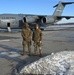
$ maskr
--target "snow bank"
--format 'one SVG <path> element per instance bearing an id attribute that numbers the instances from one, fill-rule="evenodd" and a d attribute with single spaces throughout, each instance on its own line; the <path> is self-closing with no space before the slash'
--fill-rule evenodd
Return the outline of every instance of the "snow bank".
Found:
<path id="1" fill-rule="evenodd" d="M 52 54 L 40 59 L 39 60 L 32 63 L 22 68 L 22 70 L 20 72 L 21 75 L 26 74 L 42 74 L 47 75 L 45 74 L 58 75 L 74 75 L 74 51 L 61 51 L 63 52 L 58 52 L 54 54 L 53 52 Z"/>

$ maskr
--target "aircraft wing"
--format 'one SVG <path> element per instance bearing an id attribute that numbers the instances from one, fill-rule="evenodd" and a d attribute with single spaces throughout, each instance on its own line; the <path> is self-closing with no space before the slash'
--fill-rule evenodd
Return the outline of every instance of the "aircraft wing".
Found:
<path id="1" fill-rule="evenodd" d="M 66 19 L 74 18 L 74 16 L 57 16 L 57 19 L 67 18 Z"/>

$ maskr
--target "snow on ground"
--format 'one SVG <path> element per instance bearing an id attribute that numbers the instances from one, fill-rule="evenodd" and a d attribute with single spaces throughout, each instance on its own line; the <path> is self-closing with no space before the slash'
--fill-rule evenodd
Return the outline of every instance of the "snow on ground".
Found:
<path id="1" fill-rule="evenodd" d="M 62 52 L 52 53 L 52 54 L 38 60 L 24 67 L 20 70 L 20 73 L 21 75 L 26 74 L 42 74 L 47 75 L 45 74 L 58 75 L 74 75 L 74 51 L 60 51 Z"/>

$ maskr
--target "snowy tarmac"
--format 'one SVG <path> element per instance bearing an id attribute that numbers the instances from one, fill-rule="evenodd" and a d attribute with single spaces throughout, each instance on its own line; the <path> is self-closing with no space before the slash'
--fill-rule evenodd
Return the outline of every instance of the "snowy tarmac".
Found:
<path id="1" fill-rule="evenodd" d="M 24 67 L 23 66 L 31 63 L 41 58 L 38 56 L 28 56 L 28 52 L 26 48 L 27 55 L 25 56 L 21 56 L 22 50 L 23 49 L 22 46 L 22 39 L 21 34 L 20 32 L 10 33 L 4 32 L 0 32 L 0 75 L 14 75 L 14 72 L 13 72 L 16 67 L 17 70 L 20 66 Z M 51 54 L 52 53 L 54 53 L 62 51 L 74 51 L 74 30 L 63 30 L 61 31 L 43 31 L 43 46 L 42 44 L 43 52 L 43 57 L 44 57 Z M 32 47 L 32 53 L 33 51 L 33 45 Z"/>

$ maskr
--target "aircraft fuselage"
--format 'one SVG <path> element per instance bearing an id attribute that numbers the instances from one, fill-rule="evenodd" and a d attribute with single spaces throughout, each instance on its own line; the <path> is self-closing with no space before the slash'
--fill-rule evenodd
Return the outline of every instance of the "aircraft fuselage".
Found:
<path id="1" fill-rule="evenodd" d="M 0 17 L 0 28 L 8 28 L 6 27 L 15 28 L 19 28 L 23 27 L 24 23 L 23 22 L 23 18 L 16 14 L 1 14 Z"/>

